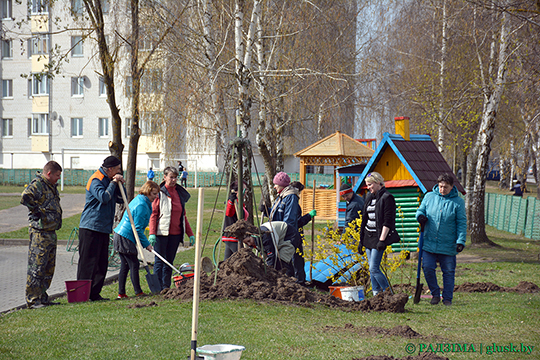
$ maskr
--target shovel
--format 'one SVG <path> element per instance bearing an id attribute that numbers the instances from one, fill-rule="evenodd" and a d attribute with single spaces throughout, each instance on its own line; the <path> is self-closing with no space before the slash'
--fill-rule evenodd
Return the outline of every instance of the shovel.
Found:
<path id="1" fill-rule="evenodd" d="M 143 248 L 138 235 L 129 207 L 123 186 L 122 184 L 118 184 L 126 209 L 136 241 L 137 248 L 139 255 L 142 259 L 143 264 L 147 272 L 146 278 L 150 291 L 155 294 L 161 292 L 161 286 L 157 274 L 152 274 L 149 269 L 148 265 L 145 259 L 143 252 Z"/>
<path id="2" fill-rule="evenodd" d="M 154 250 L 150 251 L 159 258 L 166 264 L 178 273 L 182 275 L 183 272 L 189 271 L 193 271 L 193 267 L 190 265 L 186 263 L 181 265 L 179 269 L 178 269 L 175 267 L 170 263 L 167 260 Z"/>
<path id="3" fill-rule="evenodd" d="M 423 231 L 420 232 L 419 243 L 418 263 L 417 272 L 417 280 L 414 299 L 414 304 L 418 304 L 420 301 L 421 294 L 423 289 L 423 284 L 420 283 L 420 273 L 422 260 L 423 248 L 423 235 L 424 235 Z"/>

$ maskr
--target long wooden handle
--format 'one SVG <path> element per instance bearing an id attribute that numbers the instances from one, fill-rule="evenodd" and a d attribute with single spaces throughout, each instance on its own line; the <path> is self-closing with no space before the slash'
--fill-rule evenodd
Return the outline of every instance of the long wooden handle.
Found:
<path id="1" fill-rule="evenodd" d="M 118 183 L 119 188 L 126 208 L 131 225 L 136 241 L 137 249 L 139 253 L 139 255 L 142 259 L 143 264 L 146 268 L 147 264 L 147 263 L 144 256 L 143 251 L 142 245 L 139 238 L 133 218 L 129 208 L 129 206 L 122 183 Z"/>
<path id="2" fill-rule="evenodd" d="M 203 215 L 204 195 L 204 189 L 199 187 L 198 200 L 197 223 L 196 230 L 195 253 L 195 271 L 194 275 L 193 298 L 192 326 L 191 345 L 191 360 L 195 360 L 196 358 L 197 337 L 198 325 L 198 313 L 200 289 L 201 255 L 202 220 Z"/>
<path id="3" fill-rule="evenodd" d="M 312 276 L 313 263 L 314 253 L 315 232 L 314 227 L 315 227 L 314 220 L 313 218 L 311 222 L 312 224 L 311 234 L 312 236 L 311 250 L 310 271 L 310 281 L 313 281 Z M 313 183 L 313 189 L 312 204 L 312 208 L 315 209 L 315 197 L 316 181 L 314 178 Z"/>

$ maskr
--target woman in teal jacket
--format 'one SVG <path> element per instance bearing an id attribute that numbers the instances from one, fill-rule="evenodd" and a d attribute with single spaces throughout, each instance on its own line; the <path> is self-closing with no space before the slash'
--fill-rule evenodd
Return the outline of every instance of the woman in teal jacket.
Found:
<path id="1" fill-rule="evenodd" d="M 443 303 L 448 306 L 452 304 L 456 263 L 456 254 L 464 249 L 466 240 L 467 222 L 464 201 L 460 198 L 452 176 L 448 174 L 443 174 L 438 177 L 438 185 L 434 186 L 433 191 L 426 195 L 416 213 L 416 218 L 420 224 L 424 233 L 423 254 L 423 269 L 425 278 L 432 295 L 431 304 L 435 305 L 440 302 L 440 289 L 437 283 L 436 272 L 437 262 L 439 263 L 443 274 Z"/>
<path id="2" fill-rule="evenodd" d="M 140 285 L 139 274 L 139 263 L 137 255 L 136 241 L 129 218 L 127 211 L 125 211 L 121 221 L 114 230 L 114 239 L 113 237 L 114 250 L 118 252 L 121 260 L 118 282 L 119 282 L 119 290 L 118 299 L 127 298 L 125 288 L 128 272 L 129 272 L 136 296 L 144 295 Z M 143 247 L 150 251 L 153 249 L 144 232 L 148 225 L 152 210 L 152 203 L 159 193 L 159 185 L 152 181 L 147 181 L 141 188 L 138 196 L 131 201 L 129 206 L 139 239 Z"/>

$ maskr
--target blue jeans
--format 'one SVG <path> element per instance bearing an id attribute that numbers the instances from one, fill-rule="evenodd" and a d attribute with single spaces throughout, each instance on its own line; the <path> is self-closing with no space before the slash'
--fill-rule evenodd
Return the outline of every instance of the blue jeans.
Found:
<path id="1" fill-rule="evenodd" d="M 154 247 L 156 251 L 170 263 L 173 264 L 177 251 L 179 245 L 184 235 L 177 235 L 161 236 L 157 235 L 157 241 Z M 172 269 L 167 265 L 160 259 L 156 256 L 154 266 L 154 271 L 157 275 L 160 284 L 162 289 L 166 288 L 170 288 L 171 285 Z"/>
<path id="2" fill-rule="evenodd" d="M 368 260 L 369 266 L 370 276 L 372 287 L 374 294 L 381 292 L 390 286 L 385 275 L 380 271 L 380 265 L 384 251 L 379 251 L 375 249 L 370 249 L 366 248 L 366 253 Z"/>
<path id="3" fill-rule="evenodd" d="M 456 260 L 456 256 L 452 256 L 440 254 L 436 254 L 424 251 L 423 254 L 423 268 L 425 279 L 433 297 L 440 297 L 440 288 L 437 282 L 436 272 L 437 262 L 440 264 L 443 276 L 443 292 L 442 294 L 443 300 L 452 301 L 453 295 L 455 276 Z"/>

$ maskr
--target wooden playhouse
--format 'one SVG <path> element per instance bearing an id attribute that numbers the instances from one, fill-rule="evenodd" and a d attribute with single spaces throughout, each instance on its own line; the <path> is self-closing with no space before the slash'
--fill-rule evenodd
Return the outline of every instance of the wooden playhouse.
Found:
<path id="1" fill-rule="evenodd" d="M 428 134 L 424 135 L 409 134 L 409 117 L 395 117 L 396 134 L 385 133 L 382 140 L 371 158 L 359 176 L 353 188 L 356 192 L 363 195 L 367 191 L 364 179 L 369 173 L 374 171 L 379 173 L 383 176 L 387 190 L 395 197 L 397 206 L 396 221 L 396 227 L 400 234 L 402 242 L 392 245 L 393 250 L 398 251 L 403 250 L 416 251 L 418 245 L 419 225 L 415 218 L 415 214 L 425 194 L 430 191 L 437 183 L 438 176 L 444 173 L 448 173 L 454 177 L 454 183 L 460 193 L 465 194 L 464 189 Z M 336 169 L 340 175 L 347 174 L 347 168 Z M 343 207 L 344 203 L 337 207 Z"/>
<path id="2" fill-rule="evenodd" d="M 317 211 L 317 218 L 327 220 L 336 220 L 337 211 L 337 204 L 339 201 L 339 187 L 336 182 L 336 168 L 342 166 L 354 164 L 366 164 L 368 160 L 372 157 L 374 150 L 347 135 L 337 131 L 337 132 L 321 140 L 294 154 L 294 155 L 300 159 L 300 173 L 299 180 L 306 188 L 300 193 L 300 205 L 304 214 L 313 209 L 313 193 L 315 190 L 315 208 Z M 333 169 L 333 183 L 327 188 L 319 188 L 313 189 L 312 184 L 307 182 L 307 166 L 331 166 Z"/>

